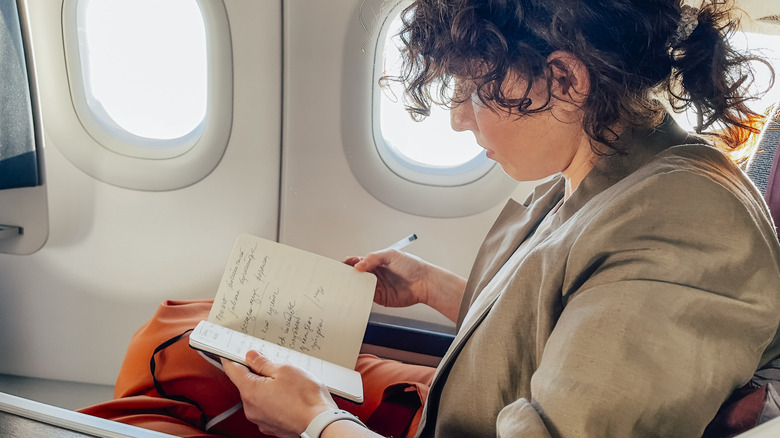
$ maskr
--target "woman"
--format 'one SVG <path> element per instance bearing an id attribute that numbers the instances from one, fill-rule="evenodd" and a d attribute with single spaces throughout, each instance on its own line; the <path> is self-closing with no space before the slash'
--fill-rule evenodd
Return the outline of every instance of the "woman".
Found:
<path id="1" fill-rule="evenodd" d="M 418 436 L 572 436 L 699 436 L 725 399 L 780 351 L 776 335 L 780 318 L 780 247 L 762 197 L 725 154 L 706 143 L 710 140 L 730 154 L 739 151 L 758 116 L 745 108 L 743 94 L 750 81 L 749 58 L 732 51 L 725 38 L 733 26 L 723 1 L 708 1 L 699 9 L 682 6 L 678 0 L 418 0 L 404 12 L 405 73 L 397 80 L 405 83 L 410 112 L 425 116 L 432 103 L 450 105 L 453 128 L 472 131 L 483 148 L 513 178 L 520 181 L 548 178 L 521 204 L 510 200 L 484 241 L 468 280 L 393 249 L 346 260 L 358 270 L 375 272 L 379 278 L 376 302 L 393 306 L 427 303 L 457 323 L 459 330 L 432 383 Z M 376 436 L 356 421 L 331 413 L 335 406 L 324 386 L 302 373 L 251 353 L 246 357 L 254 372 L 227 362 L 224 369 L 241 392 L 247 414 L 263 431 L 283 436 Z M 691 106 L 699 110 L 698 136 L 691 136 L 674 124 L 658 98 L 678 109 Z M 453 99 L 446 98 L 448 86 L 456 90 Z"/>

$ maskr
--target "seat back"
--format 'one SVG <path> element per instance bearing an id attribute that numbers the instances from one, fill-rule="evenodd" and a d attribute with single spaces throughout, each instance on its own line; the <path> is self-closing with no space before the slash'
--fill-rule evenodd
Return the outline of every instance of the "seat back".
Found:
<path id="1" fill-rule="evenodd" d="M 748 175 L 764 196 L 776 225 L 780 223 L 780 167 L 778 149 L 780 142 L 780 103 L 776 103 L 772 109 L 764 127 L 759 135 L 757 148 L 748 164 L 747 171 Z"/>
<path id="2" fill-rule="evenodd" d="M 738 436 L 743 437 L 759 437 L 780 436 L 780 398 L 777 393 L 780 388 L 780 356 L 769 362 L 756 372 L 748 385 L 736 391 L 723 407 L 707 430 L 719 434 L 729 430 L 733 432 L 748 429 L 756 425 L 760 425 Z M 771 110 L 764 127 L 759 135 L 757 148 L 750 160 L 746 171 L 748 175 L 764 196 L 776 226 L 780 223 L 780 154 L 777 153 L 780 146 L 780 101 Z"/>

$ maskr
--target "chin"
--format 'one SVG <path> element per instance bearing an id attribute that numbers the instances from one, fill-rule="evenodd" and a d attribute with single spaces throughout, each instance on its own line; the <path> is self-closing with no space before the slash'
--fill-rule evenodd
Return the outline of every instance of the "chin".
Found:
<path id="1" fill-rule="evenodd" d="M 560 172 L 553 171 L 545 172 L 538 169 L 528 170 L 508 169 L 502 165 L 502 170 L 511 178 L 519 182 L 524 182 L 541 180 L 547 178 Z"/>

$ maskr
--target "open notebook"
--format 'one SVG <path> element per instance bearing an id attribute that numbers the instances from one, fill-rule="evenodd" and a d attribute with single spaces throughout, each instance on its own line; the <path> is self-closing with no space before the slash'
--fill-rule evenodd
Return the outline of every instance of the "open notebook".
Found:
<path id="1" fill-rule="evenodd" d="M 362 403 L 362 379 L 354 370 L 372 305 L 377 278 L 372 274 L 359 272 L 350 266 L 328 258 L 272 241 L 248 235 L 243 235 L 238 238 L 226 267 L 207 321 L 201 322 L 190 336 L 190 346 L 242 363 L 247 351 L 254 348 L 271 359 L 303 368 L 322 380 L 333 394 Z"/>

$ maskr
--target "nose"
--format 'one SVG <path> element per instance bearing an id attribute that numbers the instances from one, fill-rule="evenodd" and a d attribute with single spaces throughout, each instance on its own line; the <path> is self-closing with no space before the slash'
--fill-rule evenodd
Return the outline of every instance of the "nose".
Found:
<path id="1" fill-rule="evenodd" d="M 475 133 L 476 125 L 474 117 L 473 105 L 471 99 L 467 99 L 466 101 L 456 105 L 450 109 L 450 119 L 452 130 L 460 132 L 470 130 Z"/>

